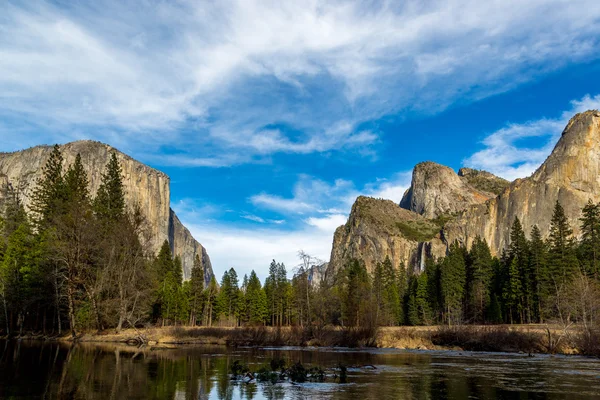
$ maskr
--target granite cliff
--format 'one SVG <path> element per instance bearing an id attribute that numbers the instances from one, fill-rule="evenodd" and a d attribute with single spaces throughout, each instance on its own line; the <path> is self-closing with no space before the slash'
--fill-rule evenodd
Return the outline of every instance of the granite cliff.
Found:
<path id="1" fill-rule="evenodd" d="M 348 259 L 355 258 L 363 260 L 368 271 L 372 273 L 377 263 L 389 256 L 394 266 L 404 265 L 415 272 L 419 272 L 424 266 L 425 255 L 439 257 L 445 254 L 446 246 L 440 234 L 441 226 L 415 212 L 403 209 L 392 201 L 361 196 L 354 203 L 347 223 L 335 231 L 331 256 L 329 267 L 328 276 L 332 276 Z"/>
<path id="2" fill-rule="evenodd" d="M 461 169 L 457 175 L 451 168 L 432 162 L 423 162 L 415 166 L 413 170 L 411 186 L 405 193 L 400 203 L 400 207 L 416 212 L 430 219 L 459 212 L 471 205 L 483 203 L 491 198 L 495 197 L 504 187 L 508 186 L 509 182 L 490 173 L 466 168 Z"/>
<path id="3" fill-rule="evenodd" d="M 600 111 L 587 111 L 576 115 L 570 120 L 551 154 L 541 166 L 530 177 L 514 181 L 496 197 L 482 204 L 471 206 L 460 212 L 458 216 L 444 227 L 444 234 L 449 243 L 456 240 L 470 246 L 475 236 L 479 235 L 487 240 L 494 254 L 499 254 L 506 246 L 510 227 L 515 217 L 519 218 L 527 235 L 534 225 L 538 226 L 544 236 L 548 235 L 553 209 L 556 201 L 561 202 L 575 235 L 579 235 L 581 210 L 590 198 L 594 202 L 600 201 Z"/>
<path id="4" fill-rule="evenodd" d="M 520 219 L 527 234 L 536 224 L 544 236 L 548 234 L 555 201 L 561 202 L 575 235 L 579 235 L 579 220 L 582 208 L 590 198 L 594 202 L 600 201 L 600 111 L 588 111 L 576 115 L 569 121 L 552 153 L 533 175 L 510 183 L 488 172 L 462 168 L 457 175 L 451 168 L 430 162 L 420 163 L 414 169 L 411 185 L 398 206 L 391 201 L 359 197 L 353 206 L 347 223 L 335 231 L 330 266 L 334 272 L 349 258 L 363 259 L 369 271 L 388 255 L 396 267 L 402 263 L 414 271 L 420 271 L 427 256 L 439 257 L 444 255 L 449 244 L 456 241 L 469 247 L 477 235 L 486 239 L 493 253 L 497 255 L 506 247 L 510 228 L 516 216 Z"/>
<path id="5" fill-rule="evenodd" d="M 148 223 L 151 239 L 151 246 L 156 252 L 164 241 L 168 240 L 174 253 L 182 258 L 184 278 L 189 278 L 196 253 L 202 258 L 207 280 L 212 276 L 212 267 L 207 253 L 203 246 L 194 239 L 190 233 L 181 223 L 170 207 L 170 179 L 166 174 L 143 164 L 105 144 L 93 141 L 77 141 L 60 146 L 66 166 L 74 162 L 76 155 L 80 154 L 89 179 L 91 193 L 95 194 L 101 182 L 101 176 L 112 152 L 116 153 L 122 168 L 127 202 L 130 206 L 139 205 L 143 212 Z M 26 150 L 10 153 L 0 153 L 0 184 L 9 184 L 18 191 L 25 207 L 29 207 L 36 182 L 41 175 L 42 169 L 52 150 L 52 146 L 38 146 Z"/>

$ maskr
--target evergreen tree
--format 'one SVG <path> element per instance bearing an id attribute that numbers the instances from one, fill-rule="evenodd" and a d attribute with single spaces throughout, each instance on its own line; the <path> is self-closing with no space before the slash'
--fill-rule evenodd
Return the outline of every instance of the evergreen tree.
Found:
<path id="1" fill-rule="evenodd" d="M 533 299 L 534 297 L 532 277 L 529 260 L 529 245 L 519 219 L 516 217 L 511 227 L 509 251 L 508 255 L 510 259 L 508 266 L 509 275 L 508 280 L 509 286 L 508 290 L 511 298 L 509 308 L 517 313 L 518 318 L 521 323 L 526 321 L 531 322 L 531 318 L 533 307 Z M 511 292 L 518 287 L 519 292 Z M 513 315 L 510 315 L 511 323 L 513 320 Z M 516 265 L 512 264 L 516 261 Z M 519 280 L 518 285 L 516 280 Z"/>
<path id="2" fill-rule="evenodd" d="M 485 310 L 489 307 L 491 299 L 490 295 L 491 289 L 493 271 L 492 270 L 493 261 L 490 250 L 485 240 L 477 235 L 469 253 L 467 269 L 467 282 L 468 300 L 470 315 L 474 321 L 483 322 L 485 318 Z"/>
<path id="3" fill-rule="evenodd" d="M 102 176 L 102 180 L 94 200 L 94 209 L 97 215 L 101 220 L 117 222 L 122 220 L 126 211 L 125 192 L 123 182 L 122 170 L 115 152 L 111 152 L 111 157 Z"/>
<path id="4" fill-rule="evenodd" d="M 406 268 L 405 263 L 401 262 L 398 268 L 397 277 L 397 283 L 399 303 L 399 309 L 398 320 L 399 324 L 407 323 L 407 319 L 406 310 L 407 306 L 406 301 L 406 297 L 408 290 L 408 277 Z"/>
<path id="5" fill-rule="evenodd" d="M 174 271 L 174 265 L 173 258 L 170 246 L 167 240 L 165 240 L 162 245 L 157 256 L 154 261 L 154 269 L 157 275 L 159 281 L 163 279 L 168 273 Z"/>
<path id="6" fill-rule="evenodd" d="M 579 248 L 580 259 L 585 267 L 586 274 L 598 278 L 600 271 L 600 205 L 594 204 L 590 199 L 586 205 L 582 210 L 581 225 L 581 240 Z"/>
<path id="7" fill-rule="evenodd" d="M 428 285 L 428 275 L 425 269 L 417 278 L 417 282 L 415 296 L 415 302 L 420 322 L 426 325 L 430 325 L 432 323 L 432 319 L 431 310 L 429 302 Z"/>
<path id="8" fill-rule="evenodd" d="M 174 277 L 178 285 L 181 286 L 183 282 L 183 266 L 181 258 L 178 254 L 173 260 L 173 271 Z"/>
<path id="9" fill-rule="evenodd" d="M 74 210 L 88 212 L 90 204 L 88 183 L 88 178 L 83 166 L 80 154 L 77 154 L 75 159 L 74 164 L 70 165 L 66 172 L 64 180 L 65 186 L 65 197 L 68 208 L 67 212 Z"/>
<path id="10" fill-rule="evenodd" d="M 547 262 L 548 254 L 547 245 L 543 240 L 539 228 L 535 224 L 531 231 L 530 252 L 530 270 L 532 275 L 531 282 L 533 283 L 534 301 L 535 319 L 543 323 L 544 312 L 548 307 L 548 299 L 552 289 L 552 283 L 549 276 Z"/>
<path id="11" fill-rule="evenodd" d="M 365 266 L 360 260 L 353 259 L 347 263 L 344 270 L 345 274 L 344 278 L 345 284 L 344 284 L 343 318 L 347 325 L 352 326 L 364 326 L 371 322 L 373 315 L 369 315 L 367 307 L 372 299 L 370 298 L 371 288 L 371 282 Z"/>
<path id="12" fill-rule="evenodd" d="M 247 283 L 246 294 L 246 298 L 247 320 L 252 324 L 264 324 L 266 318 L 268 314 L 267 300 L 266 295 L 255 272 L 252 270 Z"/>
<path id="13" fill-rule="evenodd" d="M 226 320 L 230 325 L 235 326 L 237 325 L 236 320 L 238 313 L 239 291 L 237 274 L 232 267 L 230 270 L 225 272 L 222 278 L 221 285 L 218 296 L 218 314 Z"/>
<path id="14" fill-rule="evenodd" d="M 35 302 L 41 300 L 39 288 L 43 279 L 39 271 L 40 255 L 39 246 L 26 220 L 9 234 L 7 240 L 7 245 L 0 263 L 0 294 L 2 298 L 4 310 L 4 316 L 8 334 L 15 330 L 15 326 L 22 335 L 26 317 Z M 10 315 L 17 316 L 16 320 L 11 320 Z"/>
<path id="15" fill-rule="evenodd" d="M 203 314 L 204 320 L 203 325 L 211 327 L 213 322 L 217 318 L 216 312 L 218 308 L 218 297 L 219 291 L 216 279 L 213 274 L 210 281 L 208 285 L 204 292 L 203 299 L 204 297 L 205 302 L 203 310 Z"/>
<path id="16" fill-rule="evenodd" d="M 522 300 L 522 296 L 523 292 L 521 275 L 519 270 L 520 260 L 517 256 L 510 259 L 509 270 L 509 278 L 504 293 L 504 298 L 506 306 L 508 310 L 508 315 L 510 323 L 512 324 L 514 320 L 514 316 L 516 315 L 520 317 L 522 314 L 523 305 Z"/>
<path id="17" fill-rule="evenodd" d="M 575 244 L 573 236 L 573 232 L 570 226 L 561 204 L 557 200 L 553 213 L 548 241 L 549 245 L 548 261 L 548 267 L 550 278 L 557 292 L 564 289 L 579 267 L 575 251 Z"/>
<path id="18" fill-rule="evenodd" d="M 277 321 L 280 297 L 281 293 L 279 291 L 279 282 L 277 274 L 278 272 L 278 263 L 273 259 L 269 267 L 269 274 L 265 281 L 265 290 L 267 298 L 269 313 L 270 321 L 272 326 L 277 325 Z"/>
<path id="19" fill-rule="evenodd" d="M 94 298 L 88 290 L 90 277 L 94 276 L 94 262 L 97 256 L 98 242 L 97 227 L 93 216 L 89 197 L 88 180 L 81 161 L 81 157 L 77 155 L 74 163 L 70 165 L 64 177 L 64 198 L 61 214 L 55 214 L 52 227 L 53 232 L 49 246 L 52 250 L 55 261 L 61 265 L 64 271 L 58 271 L 65 281 L 68 310 L 68 318 L 72 336 L 76 336 L 78 305 L 79 295 L 83 286 L 83 295 L 88 298 L 89 305 L 93 310 L 98 326 L 99 322 L 99 311 Z"/>
<path id="20" fill-rule="evenodd" d="M 408 287 L 407 292 L 405 296 L 405 306 L 406 324 L 413 326 L 422 325 L 423 323 L 419 310 L 416 295 L 417 297 L 418 285 L 418 280 L 416 275 L 410 275 L 408 282 Z"/>
<path id="21" fill-rule="evenodd" d="M 463 315 L 463 309 L 462 305 L 463 301 L 466 281 L 465 248 L 455 243 L 450 246 L 448 255 L 442 262 L 440 266 L 440 286 L 445 316 L 445 319 L 450 326 L 453 323 L 461 323 Z"/>
<path id="22" fill-rule="evenodd" d="M 36 185 L 33 191 L 31 209 L 35 216 L 34 220 L 39 227 L 47 225 L 52 219 L 55 214 L 59 213 L 62 208 L 64 197 L 63 157 L 59 146 L 55 145 L 51 153 L 42 170 L 42 177 L 37 180 Z"/>
<path id="23" fill-rule="evenodd" d="M 202 322 L 202 310 L 204 302 L 203 296 L 204 292 L 204 269 L 199 255 L 196 255 L 191 273 L 191 277 L 189 283 L 189 292 L 190 314 L 190 325 L 195 326 L 198 321 Z"/>

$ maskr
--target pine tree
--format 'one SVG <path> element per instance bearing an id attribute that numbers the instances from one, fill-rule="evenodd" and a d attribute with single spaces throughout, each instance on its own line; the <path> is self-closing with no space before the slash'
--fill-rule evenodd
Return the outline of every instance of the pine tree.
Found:
<path id="1" fill-rule="evenodd" d="M 445 314 L 445 318 L 448 324 L 459 323 L 462 321 L 463 311 L 462 305 L 466 283 L 465 249 L 456 243 L 451 245 L 448 254 L 441 264 L 440 269 L 440 286 L 443 303 L 443 307 Z"/>
<path id="2" fill-rule="evenodd" d="M 39 227 L 46 226 L 52 219 L 55 214 L 59 213 L 62 208 L 64 199 L 63 157 L 59 146 L 55 145 L 51 153 L 42 170 L 42 177 L 37 180 L 32 197 L 31 209 L 35 216 L 34 220 Z"/>
<path id="3" fill-rule="evenodd" d="M 423 324 L 419 310 L 417 300 L 416 298 L 418 289 L 418 280 L 416 275 L 411 275 L 408 281 L 408 287 L 407 292 L 405 296 L 405 308 L 406 322 L 408 325 L 415 326 Z"/>
<path id="4" fill-rule="evenodd" d="M 247 309 L 248 321 L 253 324 L 264 324 L 266 318 L 268 314 L 267 300 L 266 295 L 255 272 L 252 270 L 247 283 L 246 295 L 247 303 Z"/>
<path id="5" fill-rule="evenodd" d="M 575 251 L 575 244 L 573 236 L 573 232 L 570 226 L 561 204 L 557 200 L 553 213 L 548 241 L 549 245 L 549 261 L 548 266 L 550 278 L 552 281 L 556 291 L 564 289 L 579 267 Z"/>
<path id="6" fill-rule="evenodd" d="M 508 270 L 509 278 L 504 293 L 504 298 L 508 311 L 509 320 L 512 325 L 515 313 L 520 317 L 522 314 L 523 303 L 522 305 L 522 296 L 523 292 L 521 274 L 519 270 L 520 261 L 517 255 L 516 257 L 511 258 Z"/>
<path id="7" fill-rule="evenodd" d="M 205 302 L 203 310 L 203 314 L 204 320 L 203 325 L 211 327 L 213 322 L 215 319 L 218 306 L 218 297 L 219 291 L 216 279 L 213 274 L 210 281 L 208 285 L 204 292 L 203 299 L 204 297 Z"/>
<path id="8" fill-rule="evenodd" d="M 232 267 L 230 270 L 225 272 L 222 278 L 218 298 L 218 314 L 224 318 L 231 326 L 236 326 L 236 318 L 238 315 L 238 303 L 239 291 L 237 274 Z"/>
<path id="9" fill-rule="evenodd" d="M 94 200 L 94 209 L 97 215 L 101 220 L 108 221 L 117 222 L 122 220 L 126 211 L 125 192 L 123 184 L 123 177 L 121 167 L 115 152 L 112 152 L 110 160 L 106 166 L 106 170 L 103 174 L 101 183 Z"/>
<path id="10" fill-rule="evenodd" d="M 349 326 L 364 326 L 373 316 L 366 313 L 366 306 L 373 300 L 370 298 L 371 288 L 371 282 L 366 268 L 363 263 L 358 260 L 354 259 L 348 262 L 345 267 L 345 281 L 344 288 L 343 317 Z"/>
<path id="11" fill-rule="evenodd" d="M 53 256 L 64 268 L 62 275 L 66 282 L 66 293 L 69 321 L 72 336 L 75 337 L 77 325 L 76 317 L 81 288 L 83 286 L 83 295 L 87 297 L 96 318 L 98 328 L 100 328 L 99 311 L 95 299 L 89 291 L 89 282 L 95 274 L 94 270 L 97 251 L 97 228 L 92 212 L 89 196 L 88 180 L 79 153 L 74 163 L 70 165 L 64 177 L 63 205 L 61 214 L 54 214 L 52 242 L 50 247 L 54 252 Z"/>
<path id="12" fill-rule="evenodd" d="M 20 334 L 22 334 L 26 318 L 35 302 L 42 299 L 38 299 L 40 286 L 43 279 L 39 268 L 40 260 L 40 248 L 26 220 L 7 236 L 7 245 L 0 263 L 0 293 L 2 297 L 7 333 L 11 332 L 11 320 L 9 315 L 13 314 L 17 316 L 16 324 Z"/>
<path id="13" fill-rule="evenodd" d="M 406 315 L 406 296 L 408 289 L 408 282 L 407 271 L 404 263 L 400 263 L 398 270 L 396 274 L 397 278 L 397 283 L 399 303 L 399 308 L 398 321 L 400 325 L 406 323 L 407 316 Z"/>
<path id="14" fill-rule="evenodd" d="M 80 210 L 84 207 L 87 214 L 90 204 L 88 183 L 88 178 L 83 166 L 80 154 L 77 153 L 74 164 L 70 165 L 64 177 L 65 189 L 65 196 L 68 207 Z"/>
<path id="15" fill-rule="evenodd" d="M 383 288 L 385 302 L 386 304 L 387 318 L 386 325 L 398 325 L 401 321 L 401 304 L 399 290 L 397 283 L 398 281 L 393 265 L 389 257 L 387 256 L 382 265 L 383 269 Z"/>
<path id="16" fill-rule="evenodd" d="M 536 224 L 531 230 L 530 255 L 529 263 L 532 276 L 531 281 L 533 283 L 534 301 L 535 319 L 543 323 L 544 310 L 547 309 L 548 299 L 552 289 L 551 281 L 548 272 L 547 262 L 548 252 L 546 243 L 542 239 L 541 233 Z"/>
<path id="17" fill-rule="evenodd" d="M 204 269 L 199 255 L 196 255 L 191 273 L 191 277 L 189 281 L 189 292 L 190 314 L 190 325 L 195 326 L 198 321 L 202 321 L 202 309 L 204 301 L 203 297 L 204 289 Z"/>
<path id="18" fill-rule="evenodd" d="M 597 278 L 600 272 L 600 205 L 594 204 L 590 199 L 582 210 L 581 225 L 581 240 L 579 248 L 580 259 L 585 267 L 586 273 Z"/>
<path id="19" fill-rule="evenodd" d="M 172 263 L 174 277 L 178 285 L 181 286 L 183 282 L 183 266 L 181 258 L 178 254 L 173 260 L 173 265 Z"/>
<path id="20" fill-rule="evenodd" d="M 278 263 L 273 259 L 269 267 L 269 274 L 265 281 L 265 290 L 267 298 L 269 313 L 269 317 L 272 327 L 278 324 L 277 317 L 278 319 L 278 313 L 280 297 L 281 294 L 279 289 L 278 270 Z"/>
<path id="21" fill-rule="evenodd" d="M 509 254 L 510 260 L 508 265 L 510 290 L 515 290 L 518 286 L 519 290 L 518 294 L 511 292 L 511 296 L 516 296 L 516 299 L 512 300 L 514 304 L 512 308 L 513 312 L 518 303 L 518 314 L 519 322 L 531 321 L 534 294 L 529 261 L 529 245 L 519 219 L 516 216 L 511 227 L 510 237 Z M 520 281 L 517 286 L 515 279 Z M 516 265 L 512 265 L 514 260 L 516 260 Z"/>
<path id="22" fill-rule="evenodd" d="M 159 281 L 163 279 L 168 273 L 174 271 L 174 266 L 173 257 L 169 243 L 166 239 L 162 245 L 157 256 L 154 261 L 154 269 L 157 275 Z"/>
<path id="23" fill-rule="evenodd" d="M 422 323 L 429 326 L 432 322 L 431 308 L 430 308 L 428 292 L 428 276 L 427 271 L 423 271 L 417 278 L 417 284 L 415 296 L 415 301 L 419 318 Z"/>
<path id="24" fill-rule="evenodd" d="M 477 235 L 469 253 L 467 269 L 467 278 L 468 300 L 471 317 L 476 321 L 480 323 L 484 321 L 485 313 L 490 304 L 491 299 L 490 295 L 492 280 L 492 266 L 493 262 L 490 250 L 485 240 Z"/>

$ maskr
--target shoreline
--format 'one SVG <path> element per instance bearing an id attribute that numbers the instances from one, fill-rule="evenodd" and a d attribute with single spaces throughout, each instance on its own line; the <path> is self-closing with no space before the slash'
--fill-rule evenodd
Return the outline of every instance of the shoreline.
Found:
<path id="1" fill-rule="evenodd" d="M 184 326 L 172 327 L 154 327 L 139 329 L 125 329 L 118 333 L 111 330 L 100 332 L 84 332 L 74 339 L 69 335 L 57 336 L 47 336 L 36 334 L 27 334 L 11 339 L 87 343 L 117 343 L 135 346 L 148 346 L 154 349 L 165 349 L 189 346 L 270 347 L 360 348 L 364 349 L 371 348 L 409 350 L 472 351 L 542 354 L 587 355 L 578 348 L 572 335 L 577 335 L 577 330 L 571 331 L 571 336 L 563 337 L 559 328 L 553 326 L 531 324 L 529 325 L 503 325 L 475 326 L 465 325 L 452 327 L 442 326 L 419 326 L 381 327 L 377 329 L 328 327 L 324 328 L 275 327 L 190 327 Z"/>

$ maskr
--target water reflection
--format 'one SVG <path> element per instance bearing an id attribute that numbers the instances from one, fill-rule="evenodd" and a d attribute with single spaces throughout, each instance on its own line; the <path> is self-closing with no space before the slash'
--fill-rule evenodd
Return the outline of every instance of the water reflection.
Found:
<path id="1" fill-rule="evenodd" d="M 466 353 L 405 352 L 395 351 L 353 352 L 286 349 L 228 349 L 221 347 L 202 347 L 171 349 L 139 349 L 126 346 L 83 344 L 75 345 L 19 341 L 0 341 L 0 398 L 89 399 L 294 399 L 308 398 L 349 399 L 468 399 L 555 399 L 600 398 L 600 364 L 599 360 L 577 357 L 562 357 Z M 231 363 L 238 359 L 256 369 L 277 357 L 305 364 L 332 368 L 340 362 L 349 366 L 376 365 L 376 369 L 348 368 L 348 384 L 340 384 L 330 380 L 324 383 L 290 384 L 250 384 L 231 381 L 228 371 Z"/>

